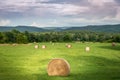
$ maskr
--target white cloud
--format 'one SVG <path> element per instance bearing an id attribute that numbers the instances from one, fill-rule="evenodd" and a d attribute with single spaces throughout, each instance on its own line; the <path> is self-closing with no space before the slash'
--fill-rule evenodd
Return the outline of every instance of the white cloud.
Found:
<path id="1" fill-rule="evenodd" d="M 88 19 L 77 17 L 79 18 L 76 18 L 64 19 L 63 24 L 65 23 L 69 26 L 77 26 L 84 25 L 82 26 L 91 25 L 99 25 L 110 24 L 114 24 L 119 22 L 119 21 L 112 18 L 113 17 L 109 17 L 98 19 L 99 18 L 93 19 Z"/>
<path id="2" fill-rule="evenodd" d="M 106 3 L 114 3 L 114 0 L 89 0 L 87 1 L 93 5 L 98 6 L 102 6 Z"/>
<path id="3" fill-rule="evenodd" d="M 35 22 L 34 22 L 29 26 L 41 26 Z"/>
<path id="4" fill-rule="evenodd" d="M 6 26 L 10 24 L 12 22 L 9 20 L 0 20 L 0 26 Z"/>
<path id="5" fill-rule="evenodd" d="M 66 24 L 67 23 L 74 26 L 75 25 L 87 25 L 85 24 L 89 25 L 92 24 L 96 24 L 100 23 L 99 19 L 91 19 L 79 18 L 72 18 L 68 20 L 66 20 Z M 64 22 L 65 22 L 65 21 L 64 20 Z"/>
<path id="6" fill-rule="evenodd" d="M 23 15 L 27 13 L 29 13 L 33 15 L 38 15 L 39 17 L 39 13 L 41 17 L 41 14 L 45 14 L 49 12 L 49 13 L 61 15 L 76 15 L 83 12 L 87 11 L 89 8 L 90 7 L 83 6 L 85 7 L 81 6 L 80 6 L 72 4 L 66 4 L 52 3 L 46 4 L 48 3 L 41 3 L 43 2 L 47 2 L 51 0 L 38 0 L 40 1 L 34 0 L 15 0 L 9 1 L 11 0 L 6 0 L 0 5 L 2 9 L 2 10 L 6 12 L 6 11 L 9 12 L 19 12 L 23 14 Z"/>
<path id="7" fill-rule="evenodd" d="M 118 8 L 117 13 L 115 17 L 116 19 L 120 21 L 120 8 Z"/>
<path id="8" fill-rule="evenodd" d="M 30 25 L 33 26 L 47 27 L 50 26 L 57 26 L 72 25 L 72 24 L 74 25 L 78 24 L 81 25 L 81 23 L 87 24 L 104 23 L 105 23 L 105 21 L 109 22 L 110 20 L 117 21 L 119 20 L 120 22 L 120 9 L 116 9 L 119 7 L 115 0 L 63 0 L 59 1 L 55 0 L 4 0 L 0 1 L 0 18 L 7 19 L 9 18 L 15 22 L 16 18 L 19 20 L 17 20 L 16 24 L 21 23 L 25 23 L 29 24 L 30 21 L 34 22 Z M 10 23 L 10 21 L 5 20 L 1 20 L 0 22 L 0 26 L 2 24 L 5 24 L 3 25 Z M 18 19 L 21 19 L 23 20 L 27 18 L 32 18 L 25 22 L 23 21 L 19 22 L 20 20 Z M 48 20 L 50 19 L 57 19 L 55 20 Z M 37 21 L 37 22 L 35 21 L 36 19 Z M 82 4 L 83 3 L 85 4 Z M 38 22 L 39 21 L 41 22 Z"/>
<path id="9" fill-rule="evenodd" d="M 61 23 L 61 22 L 54 20 L 50 21 L 42 22 L 33 22 L 30 26 L 45 27 L 51 27 L 49 26 L 54 27 L 62 24 Z"/>
<path id="10" fill-rule="evenodd" d="M 100 19 L 91 19 L 91 20 L 83 18 L 65 18 L 63 19 L 59 20 L 61 19 L 57 20 L 55 20 L 43 22 L 34 22 L 30 25 L 32 26 L 43 27 L 59 27 L 70 26 L 75 26 L 84 25 L 88 24 L 86 25 L 91 24 L 98 24 L 103 23 L 98 20 Z M 101 21 L 102 21 L 102 20 L 101 19 Z"/>
<path id="11" fill-rule="evenodd" d="M 119 22 L 120 20 L 120 8 L 117 8 L 117 10 L 116 15 L 112 17 L 108 16 L 105 17 L 101 20 L 106 21 L 111 21 L 116 22 L 114 21 Z"/>
<path id="12" fill-rule="evenodd" d="M 57 14 L 58 13 L 62 15 L 77 15 L 77 14 L 85 12 L 89 10 L 89 7 L 77 6 L 78 5 L 66 4 L 60 4 L 62 5 L 58 5 L 54 6 L 56 7 Z"/>

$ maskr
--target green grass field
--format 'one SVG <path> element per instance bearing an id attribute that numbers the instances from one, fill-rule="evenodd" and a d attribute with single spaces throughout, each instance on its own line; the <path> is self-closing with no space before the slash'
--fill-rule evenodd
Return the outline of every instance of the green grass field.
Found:
<path id="1" fill-rule="evenodd" d="M 72 46 L 72 48 L 69 48 L 65 47 L 65 44 L 67 43 L 55 43 L 55 45 L 52 45 L 52 43 L 39 43 L 39 47 L 40 46 L 44 44 L 48 47 L 45 49 L 41 49 L 41 47 L 38 49 L 34 49 L 34 45 L 36 44 L 29 44 L 31 45 L 25 44 L 19 44 L 16 46 L 14 46 L 10 44 L 6 45 L 0 44 L 0 80 L 120 80 L 120 44 L 117 44 L 117 46 L 112 47 L 110 43 L 70 43 Z M 66 77 L 61 77 L 57 76 L 55 77 L 51 77 L 47 75 L 47 66 L 50 60 L 54 58 L 63 58 L 67 60 L 69 62 L 71 69 L 70 75 Z M 91 49 L 90 52 L 86 52 L 85 49 L 86 46 L 90 46 Z"/>

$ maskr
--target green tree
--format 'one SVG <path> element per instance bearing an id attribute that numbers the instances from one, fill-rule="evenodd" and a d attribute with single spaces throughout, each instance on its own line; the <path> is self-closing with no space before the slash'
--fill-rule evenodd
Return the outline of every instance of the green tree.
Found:
<path id="1" fill-rule="evenodd" d="M 0 43 L 3 43 L 3 36 L 1 32 L 0 33 Z"/>
<path id="2" fill-rule="evenodd" d="M 65 34 L 63 38 L 63 41 L 67 42 L 71 42 L 72 40 L 72 36 L 69 34 Z"/>
<path id="3" fill-rule="evenodd" d="M 21 33 L 22 34 L 18 34 L 16 38 L 16 42 L 19 43 L 28 43 L 27 37 Z"/>

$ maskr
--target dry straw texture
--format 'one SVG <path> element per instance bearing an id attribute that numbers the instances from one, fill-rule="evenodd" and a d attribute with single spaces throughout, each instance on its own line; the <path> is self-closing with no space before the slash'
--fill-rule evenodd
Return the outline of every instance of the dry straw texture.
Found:
<path id="1" fill-rule="evenodd" d="M 49 76 L 68 76 L 70 73 L 70 68 L 69 64 L 66 60 L 62 59 L 53 59 L 49 62 L 47 71 Z"/>
<path id="2" fill-rule="evenodd" d="M 90 51 L 90 47 L 86 47 L 85 49 L 87 52 Z"/>
<path id="3" fill-rule="evenodd" d="M 71 48 L 73 46 L 69 44 L 66 44 L 67 49 L 68 48 Z"/>
<path id="4" fill-rule="evenodd" d="M 37 45 L 35 45 L 34 48 L 37 49 L 40 47 Z"/>
<path id="5" fill-rule="evenodd" d="M 44 45 L 42 45 L 42 49 L 45 49 L 47 47 Z"/>
<path id="6" fill-rule="evenodd" d="M 116 46 L 116 43 L 114 42 L 113 41 L 112 46 Z"/>

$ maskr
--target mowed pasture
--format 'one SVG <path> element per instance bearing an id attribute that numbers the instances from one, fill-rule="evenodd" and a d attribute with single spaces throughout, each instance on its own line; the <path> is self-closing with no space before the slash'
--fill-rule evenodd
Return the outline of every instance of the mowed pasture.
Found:
<path id="1" fill-rule="evenodd" d="M 67 48 L 65 43 L 55 43 L 52 45 L 53 43 L 38 43 L 39 47 L 40 48 L 36 49 L 34 47 L 36 43 L 26 44 L 18 44 L 14 46 L 15 45 L 9 44 L 0 44 L 0 80 L 120 80 L 120 44 L 118 43 L 117 42 L 116 46 L 112 46 L 111 43 L 94 43 L 91 42 L 87 43 L 66 43 L 69 44 L 73 46 L 71 48 Z M 70 75 L 66 77 L 54 76 L 48 76 L 47 71 L 47 66 L 50 60 L 54 58 L 63 58 L 69 62 L 70 66 Z M 88 45 L 90 47 L 90 51 L 86 51 L 85 49 Z M 46 48 L 44 49 L 41 48 L 42 45 L 46 45 Z"/>

